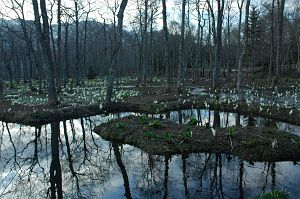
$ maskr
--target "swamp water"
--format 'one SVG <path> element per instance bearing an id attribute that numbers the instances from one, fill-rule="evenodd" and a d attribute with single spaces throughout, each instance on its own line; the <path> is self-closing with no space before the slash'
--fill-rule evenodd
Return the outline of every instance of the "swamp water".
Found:
<path id="1" fill-rule="evenodd" d="M 92 132 L 93 127 L 113 118 L 126 116 L 132 113 L 124 113 L 108 116 L 96 116 L 89 118 L 70 120 L 37 128 L 13 124 L 1 123 L 0 128 L 0 198 L 45 198 L 51 194 L 50 171 L 51 160 L 56 163 L 60 162 L 61 167 L 62 187 L 61 194 L 66 198 L 101 198 L 105 199 L 116 198 L 191 198 L 250 198 L 273 189 L 286 189 L 290 194 L 290 198 L 300 198 L 300 165 L 294 162 L 278 162 L 274 163 L 260 162 L 251 163 L 241 160 L 237 157 L 230 157 L 220 154 L 211 154 L 205 153 L 184 155 L 166 156 L 149 155 L 141 150 L 131 146 L 108 142 Z M 261 118 L 248 118 L 231 113 L 215 113 L 211 111 L 193 109 L 159 115 L 149 115 L 149 117 L 167 118 L 178 123 L 186 123 L 192 116 L 200 120 L 199 125 L 209 123 L 211 127 L 215 125 L 223 127 L 239 124 L 243 126 L 252 125 L 261 127 L 266 126 L 275 127 L 300 136 L 300 127 L 266 120 Z M 51 128 L 54 132 L 59 126 L 59 138 L 56 146 L 51 145 Z M 56 152 L 55 157 L 50 154 L 53 146 Z"/>

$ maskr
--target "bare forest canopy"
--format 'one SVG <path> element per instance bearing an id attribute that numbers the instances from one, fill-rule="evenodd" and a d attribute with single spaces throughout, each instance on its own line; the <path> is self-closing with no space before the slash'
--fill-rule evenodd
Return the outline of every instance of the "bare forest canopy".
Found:
<path id="1" fill-rule="evenodd" d="M 99 1 L 79 0 L 71 1 L 1 0 L 0 45 L 0 66 L 1 70 L 0 89 L 0 97 L 3 92 L 2 80 L 10 80 L 9 88 L 14 88 L 14 81 L 23 81 L 34 91 L 33 81 L 38 81 L 40 90 L 45 79 L 48 86 L 48 98 L 52 98 L 56 101 L 55 91 L 68 84 L 75 85 L 81 85 L 84 78 L 93 78 L 97 75 L 114 77 L 109 79 L 114 81 L 116 77 L 127 75 L 136 77 L 141 84 L 151 81 L 153 77 L 166 77 L 167 86 L 171 80 L 176 80 L 178 88 L 187 76 L 188 71 L 192 71 L 192 77 L 194 81 L 203 76 L 211 77 L 213 87 L 217 88 L 221 82 L 221 78 L 233 79 L 239 82 L 245 74 L 249 75 L 253 78 L 262 77 L 275 84 L 279 78 L 300 73 L 300 3 L 296 0 L 184 0 L 180 1 L 162 0 L 129 0 Z"/>

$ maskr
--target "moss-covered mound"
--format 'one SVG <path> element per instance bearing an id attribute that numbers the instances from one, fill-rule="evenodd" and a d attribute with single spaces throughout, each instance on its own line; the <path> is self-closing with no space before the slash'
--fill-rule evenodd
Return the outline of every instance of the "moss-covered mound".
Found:
<path id="1" fill-rule="evenodd" d="M 198 152 L 223 153 L 235 155 L 245 160 L 254 161 L 300 161 L 300 137 L 298 136 L 276 130 L 255 128 L 251 127 L 242 128 L 238 127 L 210 129 L 205 127 L 196 126 L 188 124 L 178 124 L 165 120 L 161 120 L 144 117 L 129 116 L 121 119 L 112 120 L 111 122 L 95 127 L 94 131 L 103 138 L 110 141 L 114 141 L 135 146 L 151 154 L 163 155 Z"/>

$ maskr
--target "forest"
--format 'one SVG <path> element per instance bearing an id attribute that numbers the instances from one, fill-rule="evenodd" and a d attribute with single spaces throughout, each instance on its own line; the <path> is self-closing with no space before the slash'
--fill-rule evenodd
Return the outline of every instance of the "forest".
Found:
<path id="1" fill-rule="evenodd" d="M 0 184 L 0 198 L 165 198 L 256 198 L 295 199 L 300 197 L 299 181 L 300 173 L 300 0 L 48 0 L 0 0 Z"/>

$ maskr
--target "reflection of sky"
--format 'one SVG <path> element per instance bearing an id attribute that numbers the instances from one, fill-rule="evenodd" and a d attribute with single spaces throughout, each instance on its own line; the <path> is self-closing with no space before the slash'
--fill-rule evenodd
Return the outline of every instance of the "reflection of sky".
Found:
<path id="1" fill-rule="evenodd" d="M 71 123 L 67 121 L 68 134 L 75 172 L 79 172 L 78 176 L 81 196 L 77 194 L 75 178 L 71 175 L 67 158 L 63 127 L 61 122 L 61 141 L 63 145 L 60 149 L 61 153 L 61 162 L 63 174 L 63 189 L 65 198 L 76 198 L 80 196 L 90 198 L 124 198 L 124 184 L 120 170 L 115 161 L 115 157 L 109 143 L 102 140 L 97 134 L 91 134 L 91 128 L 116 116 L 96 116 L 91 118 L 92 127 L 88 119 L 83 119 L 87 143 L 87 159 L 83 165 L 84 155 L 82 137 L 82 128 L 80 120 L 73 120 L 74 132 L 71 131 Z M 50 125 L 42 126 L 41 137 L 38 141 L 38 151 L 39 162 L 32 167 L 32 159 L 34 152 L 34 144 L 30 141 L 34 140 L 35 128 L 12 124 L 8 124 L 17 154 L 16 163 L 13 156 L 14 151 L 6 129 L 1 127 L 0 136 L 4 133 L 2 137 L 0 169 L 0 198 L 45 198 L 49 185 L 49 167 L 51 160 L 50 135 Z M 132 198 L 161 198 L 164 194 L 164 180 L 165 158 L 161 156 L 153 156 L 149 162 L 149 155 L 130 146 L 126 145 L 119 149 L 128 175 Z M 210 194 L 210 184 L 214 175 L 215 155 L 212 154 L 201 179 L 200 174 L 203 168 L 207 154 L 192 154 L 186 159 L 187 171 L 187 189 L 191 198 L 207 197 L 211 194 L 216 197 L 219 193 L 215 190 Z M 267 163 L 255 163 L 253 166 L 244 161 L 244 170 L 243 183 L 245 198 L 253 197 L 259 194 L 264 186 L 266 191 L 270 190 L 272 183 L 271 169 L 267 172 Z M 294 165 L 290 162 L 276 163 L 275 169 L 276 179 L 276 188 L 284 188 L 291 192 L 291 198 L 298 198 L 300 192 L 297 188 L 299 183 L 300 175 L 299 165 Z M 234 158 L 229 161 L 222 155 L 222 177 L 223 191 L 226 197 L 236 198 L 239 194 L 239 158 Z M 172 157 L 169 163 L 168 194 L 169 198 L 184 198 L 185 191 L 183 181 L 183 163 L 180 154 Z M 182 113 L 184 122 L 187 122 L 191 114 L 197 118 L 197 110 L 187 110 Z M 178 112 L 170 112 L 171 120 L 178 122 Z M 235 125 L 235 114 L 229 114 L 230 125 Z M 208 111 L 201 110 L 203 120 L 208 119 Z M 220 167 L 218 162 L 217 173 L 217 186 L 219 185 Z M 226 119 L 227 113 L 221 113 L 221 123 Z M 213 111 L 210 117 L 213 121 Z M 124 117 L 129 114 L 119 114 Z M 30 173 L 31 165 L 33 171 Z M 75 137 L 73 140 L 73 132 Z"/>

